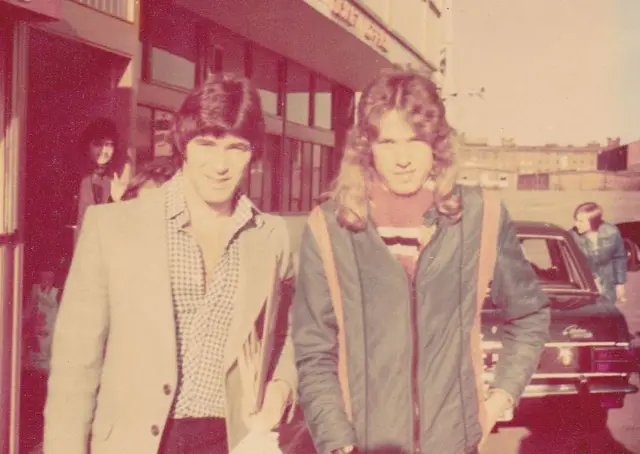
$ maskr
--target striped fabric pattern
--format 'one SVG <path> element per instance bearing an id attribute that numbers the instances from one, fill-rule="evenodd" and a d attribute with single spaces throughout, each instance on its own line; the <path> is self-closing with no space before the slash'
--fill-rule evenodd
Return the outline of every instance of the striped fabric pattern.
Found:
<path id="1" fill-rule="evenodd" d="M 433 205 L 434 197 L 431 189 L 425 188 L 410 196 L 401 196 L 393 193 L 381 184 L 375 184 L 370 188 L 371 216 L 377 228 L 378 233 L 389 250 L 400 262 L 409 276 L 413 277 L 417 260 L 422 247 L 428 240 L 435 229 L 433 226 L 425 226 L 425 214 Z"/>
<path id="2" fill-rule="evenodd" d="M 377 230 L 384 243 L 386 244 L 390 251 L 395 256 L 405 256 L 417 259 L 420 251 L 420 245 L 421 229 L 418 227 L 406 227 L 380 226 Z"/>

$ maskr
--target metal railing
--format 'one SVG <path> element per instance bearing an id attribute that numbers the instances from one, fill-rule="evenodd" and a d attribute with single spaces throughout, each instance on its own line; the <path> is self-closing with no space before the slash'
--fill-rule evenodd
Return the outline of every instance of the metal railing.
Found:
<path id="1" fill-rule="evenodd" d="M 135 14 L 136 0 L 73 0 L 79 3 L 86 5 L 94 9 L 112 16 L 132 23 L 135 19 Z"/>

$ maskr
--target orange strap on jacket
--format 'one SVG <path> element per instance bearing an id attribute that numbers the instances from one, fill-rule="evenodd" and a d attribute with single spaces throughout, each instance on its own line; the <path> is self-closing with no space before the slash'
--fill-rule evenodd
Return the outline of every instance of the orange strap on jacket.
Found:
<path id="1" fill-rule="evenodd" d="M 346 337 L 344 329 L 344 323 L 343 304 L 334 256 L 325 217 L 320 207 L 316 207 L 310 214 L 308 221 L 309 226 L 317 242 L 323 264 L 338 328 L 338 343 L 339 353 L 338 376 L 346 412 L 348 418 L 351 420 L 352 416 L 351 402 L 348 379 L 346 345 Z"/>

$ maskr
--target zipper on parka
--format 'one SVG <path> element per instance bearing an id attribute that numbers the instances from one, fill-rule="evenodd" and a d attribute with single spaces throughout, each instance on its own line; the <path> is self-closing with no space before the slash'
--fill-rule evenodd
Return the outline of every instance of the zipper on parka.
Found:
<path id="1" fill-rule="evenodd" d="M 426 250 L 431 246 L 440 233 L 441 229 L 437 228 L 427 243 L 421 249 L 415 264 L 413 276 L 408 279 L 411 298 L 409 311 L 410 317 L 410 330 L 412 338 L 412 349 L 411 354 L 412 358 L 411 371 L 412 418 L 413 422 L 412 433 L 413 431 L 413 439 L 412 454 L 421 454 L 421 423 L 420 400 L 420 392 L 418 382 L 419 352 L 419 333 L 418 312 L 417 289 L 417 279 L 419 272 L 421 262 Z"/>
<path id="2" fill-rule="evenodd" d="M 420 399 L 418 381 L 418 368 L 419 360 L 418 337 L 417 303 L 416 286 L 415 277 L 410 284 L 410 290 L 411 294 L 410 303 L 410 319 L 412 344 L 411 375 L 411 383 L 412 419 L 413 423 L 412 428 L 412 450 L 413 454 L 420 454 L 421 450 L 420 419 Z M 417 263 L 415 272 L 417 273 Z"/>

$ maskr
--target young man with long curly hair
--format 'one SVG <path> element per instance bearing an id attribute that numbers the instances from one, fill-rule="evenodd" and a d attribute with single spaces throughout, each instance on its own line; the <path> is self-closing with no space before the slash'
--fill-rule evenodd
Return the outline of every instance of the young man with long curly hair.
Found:
<path id="1" fill-rule="evenodd" d="M 303 233 L 293 312 L 293 340 L 299 379 L 300 402 L 318 453 L 377 452 L 465 454 L 475 453 L 498 419 L 517 402 L 537 366 L 540 353 L 547 338 L 550 313 L 547 300 L 523 254 L 512 221 L 503 205 L 496 203 L 492 300 L 504 311 L 503 348 L 493 381 L 488 390 L 480 385 L 478 362 L 481 358 L 478 295 L 484 299 L 486 288 L 478 288 L 484 201 L 481 190 L 456 185 L 452 131 L 445 118 L 445 109 L 435 84 L 419 72 L 395 68 L 383 72 L 363 90 L 358 106 L 357 121 L 343 156 L 340 172 L 327 200 L 318 209 L 324 221 L 328 240 L 324 244 L 309 224 Z"/>

